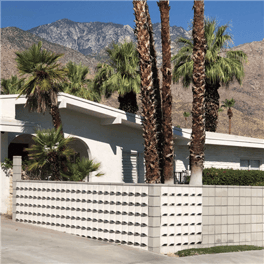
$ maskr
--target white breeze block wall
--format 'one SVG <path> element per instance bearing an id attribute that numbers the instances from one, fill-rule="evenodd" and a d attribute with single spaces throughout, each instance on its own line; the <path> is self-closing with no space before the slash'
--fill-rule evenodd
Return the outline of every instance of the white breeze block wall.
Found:
<path id="1" fill-rule="evenodd" d="M 161 246 L 160 253 L 174 253 L 180 250 L 198 247 L 202 242 L 202 187 L 190 187 L 186 185 L 176 185 L 172 186 L 161 187 L 161 228 L 160 232 L 161 238 L 160 244 Z"/>
<path id="2" fill-rule="evenodd" d="M 20 181 L 15 183 L 16 195 L 13 218 L 17 221 L 40 225 L 40 226 L 64 232 L 78 235 L 90 238 L 136 246 L 147 249 L 148 243 L 148 186 L 101 184 L 84 184 L 72 183 L 50 182 L 38 182 Z"/>
<path id="3" fill-rule="evenodd" d="M 159 253 L 173 253 L 182 249 L 196 247 L 202 242 L 202 187 L 191 188 L 187 186 L 171 185 L 121 184 L 107 184 L 60 182 L 28 181 L 14 181 L 13 220 L 33 224 L 60 231 L 90 238 L 140 247 L 147 250 Z"/>
<path id="4" fill-rule="evenodd" d="M 259 159 L 261 164 L 260 165 L 260 170 L 264 170 L 264 168 L 263 161 L 264 163 L 263 149 L 258 149 L 239 147 L 224 146 L 210 145 L 206 145 L 205 156 L 205 160 L 204 167 L 206 168 L 210 168 L 212 167 L 217 168 L 221 168 L 228 169 L 226 168 L 240 169 L 240 159 Z"/>

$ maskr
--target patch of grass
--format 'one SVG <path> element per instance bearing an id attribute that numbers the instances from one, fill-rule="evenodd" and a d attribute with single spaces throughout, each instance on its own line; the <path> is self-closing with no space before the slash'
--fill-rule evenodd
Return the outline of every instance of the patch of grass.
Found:
<path id="1" fill-rule="evenodd" d="M 207 248 L 197 248 L 182 250 L 175 253 L 177 255 L 180 257 L 191 256 L 195 255 L 208 254 L 215 254 L 220 253 L 237 252 L 244 251 L 257 250 L 261 250 L 264 248 L 262 247 L 247 245 L 235 245 L 233 246 L 219 246 Z"/>

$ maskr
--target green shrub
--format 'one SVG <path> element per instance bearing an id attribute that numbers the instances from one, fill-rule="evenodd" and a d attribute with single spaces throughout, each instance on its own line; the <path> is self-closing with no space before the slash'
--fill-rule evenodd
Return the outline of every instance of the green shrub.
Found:
<path id="1" fill-rule="evenodd" d="M 230 185 L 251 186 L 264 186 L 264 171 L 254 170 L 243 170 L 223 169 L 210 168 L 208 169 L 204 169 L 203 172 L 203 184 L 206 185 Z"/>

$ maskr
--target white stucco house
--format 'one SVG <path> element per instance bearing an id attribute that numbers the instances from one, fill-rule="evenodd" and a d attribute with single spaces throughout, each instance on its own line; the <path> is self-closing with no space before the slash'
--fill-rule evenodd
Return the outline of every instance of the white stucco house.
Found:
<path id="1" fill-rule="evenodd" d="M 101 171 L 105 175 L 98 177 L 89 174 L 89 182 L 144 182 L 143 143 L 141 123 L 141 117 L 107 106 L 64 93 L 61 93 L 58 98 L 59 102 L 59 107 L 63 125 L 63 129 L 66 136 L 72 136 L 76 139 L 72 145 L 80 157 L 87 157 L 101 163 Z M 17 99 L 17 95 L 0 95 L 0 112 L 1 148 L 1 163 L 7 157 L 11 158 L 15 155 L 26 155 L 23 151 L 24 147 L 29 147 L 32 143 L 32 137 L 35 133 L 36 128 L 44 129 L 53 127 L 51 117 L 48 113 L 44 114 L 30 113 L 24 107 L 26 100 L 25 96 Z M 206 139 L 205 167 L 244 169 L 253 169 L 264 170 L 264 140 L 260 139 L 216 133 L 206 132 Z M 191 129 L 184 129 L 174 128 L 175 156 L 174 171 L 179 172 L 188 169 L 189 161 L 189 149 L 188 144 L 190 141 Z M 6 200 L 9 194 L 9 179 L 5 172 L 1 170 L 1 194 L 2 198 L 1 207 L 1 212 L 5 213 L 7 209 Z"/>

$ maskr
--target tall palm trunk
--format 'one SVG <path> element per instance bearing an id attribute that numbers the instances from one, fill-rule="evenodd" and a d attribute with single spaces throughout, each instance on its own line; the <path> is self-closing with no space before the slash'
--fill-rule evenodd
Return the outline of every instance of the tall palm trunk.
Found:
<path id="1" fill-rule="evenodd" d="M 150 38 L 148 30 L 147 18 L 146 11 L 146 1 L 133 1 L 134 10 L 136 26 L 135 33 L 138 41 L 137 45 L 137 49 L 139 54 L 140 62 L 141 86 L 142 109 L 143 123 L 144 152 L 146 170 L 146 183 L 160 183 L 159 158 L 157 147 L 158 142 L 157 139 L 156 116 L 156 109 L 157 105 L 155 93 L 153 88 L 152 73 L 152 62 L 150 54 Z"/>
<path id="2" fill-rule="evenodd" d="M 207 81 L 205 87 L 205 130 L 208 131 L 212 132 L 216 132 L 218 122 L 219 99 L 221 97 L 219 96 L 218 89 L 220 88 L 220 84 L 219 82 L 214 84 L 209 83 L 209 81 Z"/>
<path id="3" fill-rule="evenodd" d="M 52 117 L 52 121 L 55 128 L 57 130 L 62 124 L 61 118 L 58 106 L 56 105 L 51 105 L 49 110 L 50 114 Z M 63 130 L 62 128 L 60 133 L 63 135 Z"/>
<path id="4" fill-rule="evenodd" d="M 231 119 L 233 115 L 231 108 L 229 108 L 227 114 L 229 118 L 229 134 L 231 134 Z"/>
<path id="5" fill-rule="evenodd" d="M 51 179 L 49 180 L 56 181 L 60 181 L 61 179 L 59 167 L 59 158 L 57 153 L 55 152 L 51 152 L 50 154 L 49 152 L 48 158 L 50 165 L 51 172 L 52 176 L 51 174 Z"/>
<path id="6" fill-rule="evenodd" d="M 204 1 L 195 0 L 194 3 L 193 38 L 194 43 L 193 52 L 193 60 L 194 64 L 193 71 L 193 84 L 192 88 L 193 94 L 193 102 L 192 115 L 193 119 L 192 124 L 192 135 L 190 148 L 191 168 L 191 174 L 190 185 L 202 185 L 202 177 L 204 157 L 205 133 L 205 109 L 204 105 L 205 85 L 205 63 L 206 41 L 204 31 Z"/>
<path id="7" fill-rule="evenodd" d="M 120 93 L 118 99 L 120 106 L 119 104 L 119 109 L 130 113 L 136 114 L 138 110 L 137 100 L 136 97 L 136 93 L 132 91 L 128 93 L 123 94 L 125 95 L 120 95 Z"/>
<path id="8" fill-rule="evenodd" d="M 159 155 L 159 165 L 161 178 L 161 182 L 164 183 L 163 168 L 163 146 L 164 138 L 162 128 L 162 109 L 161 102 L 160 83 L 157 62 L 156 57 L 157 59 L 156 53 L 154 39 L 153 29 L 151 20 L 147 3 L 146 4 L 146 12 L 147 16 L 148 30 L 150 38 L 150 54 L 152 61 L 153 84 L 153 87 L 156 99 L 156 117 L 157 125 L 156 123 L 157 133 L 158 147 L 157 147 Z"/>
<path id="9" fill-rule="evenodd" d="M 169 5 L 169 1 L 161 1 L 157 3 L 159 7 L 161 16 L 161 29 L 162 51 L 162 73 L 163 77 L 162 88 L 162 106 L 163 122 L 162 122 L 164 138 L 163 153 L 163 162 L 164 166 L 163 169 L 164 179 L 168 180 L 173 177 L 173 142 L 172 119 L 171 115 L 172 109 L 172 98 L 170 86 L 171 86 L 171 55 L 170 36 L 169 13 L 170 8 Z"/>

